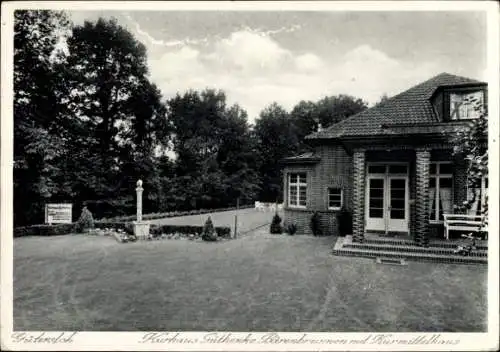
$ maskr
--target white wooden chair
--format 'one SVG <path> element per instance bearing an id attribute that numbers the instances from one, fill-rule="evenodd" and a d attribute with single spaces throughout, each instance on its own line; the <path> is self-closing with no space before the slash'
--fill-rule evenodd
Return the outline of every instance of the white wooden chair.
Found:
<path id="1" fill-rule="evenodd" d="M 484 224 L 484 215 L 477 215 L 455 214 L 443 214 L 444 220 L 445 234 L 445 239 L 449 241 L 449 231 L 452 230 L 462 231 L 479 232 L 487 232 L 488 230 L 487 225 Z"/>

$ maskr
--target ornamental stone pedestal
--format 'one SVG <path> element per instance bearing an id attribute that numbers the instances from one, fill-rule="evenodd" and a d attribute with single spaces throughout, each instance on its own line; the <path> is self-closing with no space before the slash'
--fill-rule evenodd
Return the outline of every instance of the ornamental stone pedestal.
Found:
<path id="1" fill-rule="evenodd" d="M 146 239 L 149 235 L 150 227 L 150 223 L 142 220 L 142 194 L 143 190 L 142 185 L 142 180 L 138 180 L 136 185 L 137 185 L 136 189 L 137 199 L 137 220 L 133 222 L 134 234 L 138 240 L 142 239 Z"/>

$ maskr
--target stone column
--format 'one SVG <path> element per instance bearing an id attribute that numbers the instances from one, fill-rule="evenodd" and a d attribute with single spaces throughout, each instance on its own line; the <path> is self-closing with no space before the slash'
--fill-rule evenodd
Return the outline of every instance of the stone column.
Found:
<path id="1" fill-rule="evenodd" d="M 365 150 L 356 150 L 353 154 L 353 242 L 360 242 L 364 241 L 365 217 Z"/>
<path id="2" fill-rule="evenodd" d="M 136 206 L 137 222 L 141 222 L 142 220 L 142 195 L 143 191 L 142 184 L 142 180 L 138 180 L 136 186 L 137 184 L 136 191 Z"/>
<path id="3" fill-rule="evenodd" d="M 142 220 L 142 192 L 143 194 L 142 179 L 137 181 L 136 193 L 137 197 L 136 208 L 137 220 L 133 222 L 134 226 L 134 233 L 137 239 L 146 239 L 149 235 L 150 226 L 149 222 Z"/>
<path id="4" fill-rule="evenodd" d="M 427 246 L 429 241 L 429 184 L 430 162 L 430 151 L 427 149 L 416 149 L 416 180 L 415 184 L 416 188 L 415 211 L 416 209 L 415 219 L 415 228 L 414 239 L 417 245 L 422 246 Z"/>

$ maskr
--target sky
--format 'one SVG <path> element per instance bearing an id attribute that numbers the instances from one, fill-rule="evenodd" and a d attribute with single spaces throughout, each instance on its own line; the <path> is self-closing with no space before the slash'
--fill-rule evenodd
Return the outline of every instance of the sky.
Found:
<path id="1" fill-rule="evenodd" d="M 75 25 L 82 24 L 85 20 L 94 21 L 101 17 L 113 17 L 147 47 L 150 78 L 161 90 L 165 99 L 190 89 L 214 88 L 225 90 L 229 104 L 237 103 L 248 112 L 250 122 L 254 122 L 263 108 L 275 101 L 289 111 L 301 100 L 318 100 L 327 95 L 349 94 L 373 104 L 384 94 L 392 96 L 439 73 L 446 72 L 486 81 L 486 17 L 484 12 L 407 12 L 255 11 L 68 11 Z"/>

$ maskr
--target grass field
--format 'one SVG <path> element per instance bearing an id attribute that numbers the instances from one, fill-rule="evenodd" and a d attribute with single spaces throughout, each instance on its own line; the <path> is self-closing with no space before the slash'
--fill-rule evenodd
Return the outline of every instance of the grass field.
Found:
<path id="1" fill-rule="evenodd" d="M 20 238 L 14 240 L 14 330 L 94 330 L 113 331 L 136 330 L 317 331 L 337 332 L 356 331 L 486 331 L 487 268 L 480 266 L 452 265 L 410 262 L 408 266 L 377 265 L 372 260 L 332 256 L 333 237 L 269 235 L 266 227 L 240 239 L 214 243 L 195 242 L 186 240 L 169 240 L 120 244 L 108 237 L 73 235 L 44 238 Z"/>

